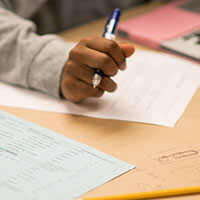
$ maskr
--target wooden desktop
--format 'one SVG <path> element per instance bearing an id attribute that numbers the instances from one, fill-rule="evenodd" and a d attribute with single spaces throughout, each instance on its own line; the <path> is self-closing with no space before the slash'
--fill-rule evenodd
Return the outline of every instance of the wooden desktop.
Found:
<path id="1" fill-rule="evenodd" d="M 0 109 L 50 129 L 68 137 L 86 144 L 129 163 L 136 165 L 136 169 L 124 174 L 84 195 L 84 197 L 89 197 L 138 192 L 200 185 L 200 90 L 198 90 L 174 128 L 165 127 L 141 123 L 113 120 L 99 119 L 81 116 L 23 109 L 19 108 L 0 106 Z M 101 36 L 106 18 L 101 19 L 75 28 L 59 34 L 66 40 L 75 42 L 85 36 L 94 35 Z M 132 16 L 137 15 L 160 6 L 160 3 L 154 3 L 152 4 L 144 5 L 122 12 L 122 20 L 126 19 Z M 193 200 L 200 200 L 200 195 L 194 195 L 190 196 L 168 198 L 170 199 Z M 136 49 L 153 50 L 141 45 L 133 43 Z M 121 38 L 117 38 L 118 41 L 126 41 Z"/>

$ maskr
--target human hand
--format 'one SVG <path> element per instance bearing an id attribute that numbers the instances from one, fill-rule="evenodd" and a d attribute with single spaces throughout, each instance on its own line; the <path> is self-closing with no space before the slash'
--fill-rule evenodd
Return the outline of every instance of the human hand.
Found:
<path id="1" fill-rule="evenodd" d="M 126 66 L 125 58 L 133 54 L 134 50 L 133 46 L 126 43 L 117 44 L 117 42 L 103 38 L 93 37 L 88 37 L 81 40 L 71 51 L 68 60 L 64 69 L 63 74 L 61 80 L 61 93 L 63 97 L 73 102 L 79 102 L 84 99 L 88 97 L 99 97 L 103 95 L 104 91 L 110 92 L 114 92 L 117 88 L 117 84 L 110 78 L 115 75 L 116 75 L 119 69 L 125 70 Z M 101 69 L 103 71 L 104 75 L 100 84 L 95 88 L 93 88 L 92 81 L 95 68 Z"/>

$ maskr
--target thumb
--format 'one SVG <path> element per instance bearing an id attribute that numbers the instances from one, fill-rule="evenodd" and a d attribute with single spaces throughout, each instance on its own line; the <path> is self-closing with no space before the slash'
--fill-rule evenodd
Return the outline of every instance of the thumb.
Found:
<path id="1" fill-rule="evenodd" d="M 119 43 L 119 45 L 125 56 L 125 57 L 129 57 L 134 53 L 135 49 L 136 48 L 132 47 L 134 46 L 127 43 L 122 42 L 124 43 Z"/>

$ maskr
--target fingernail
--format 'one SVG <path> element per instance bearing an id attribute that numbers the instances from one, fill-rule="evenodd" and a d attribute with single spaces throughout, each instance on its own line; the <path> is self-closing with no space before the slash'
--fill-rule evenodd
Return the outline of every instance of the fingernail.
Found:
<path id="1" fill-rule="evenodd" d="M 126 63 L 124 63 L 126 62 L 122 63 L 119 67 L 121 70 L 125 70 L 126 68 Z"/>

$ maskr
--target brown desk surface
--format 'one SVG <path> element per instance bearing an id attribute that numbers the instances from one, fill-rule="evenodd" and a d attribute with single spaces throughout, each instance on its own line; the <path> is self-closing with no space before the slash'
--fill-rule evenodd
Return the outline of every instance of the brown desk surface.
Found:
<path id="1" fill-rule="evenodd" d="M 128 162 L 137 165 L 135 169 L 107 183 L 84 195 L 86 197 L 146 191 L 171 188 L 200 185 L 200 89 L 194 96 L 192 100 L 174 128 L 163 127 L 159 126 L 139 123 L 111 120 L 97 119 L 73 115 L 23 109 L 0 106 L 0 109 L 33 122 L 76 140 L 96 148 L 106 153 Z M 91 34 L 101 36 L 102 30 L 106 19 L 101 19 L 96 21 L 70 30 L 59 35 L 72 41 L 76 41 L 83 37 Z M 134 15 L 137 15 L 147 10 L 154 8 L 160 4 L 156 3 L 151 5 L 138 7 L 138 8 L 129 10 L 123 13 L 122 20 Z M 195 200 L 200 199 L 200 194 L 187 197 L 171 198 L 169 199 L 180 199 Z M 139 45 L 135 44 L 136 48 L 148 49 Z M 119 38 L 117 40 L 123 40 Z"/>

